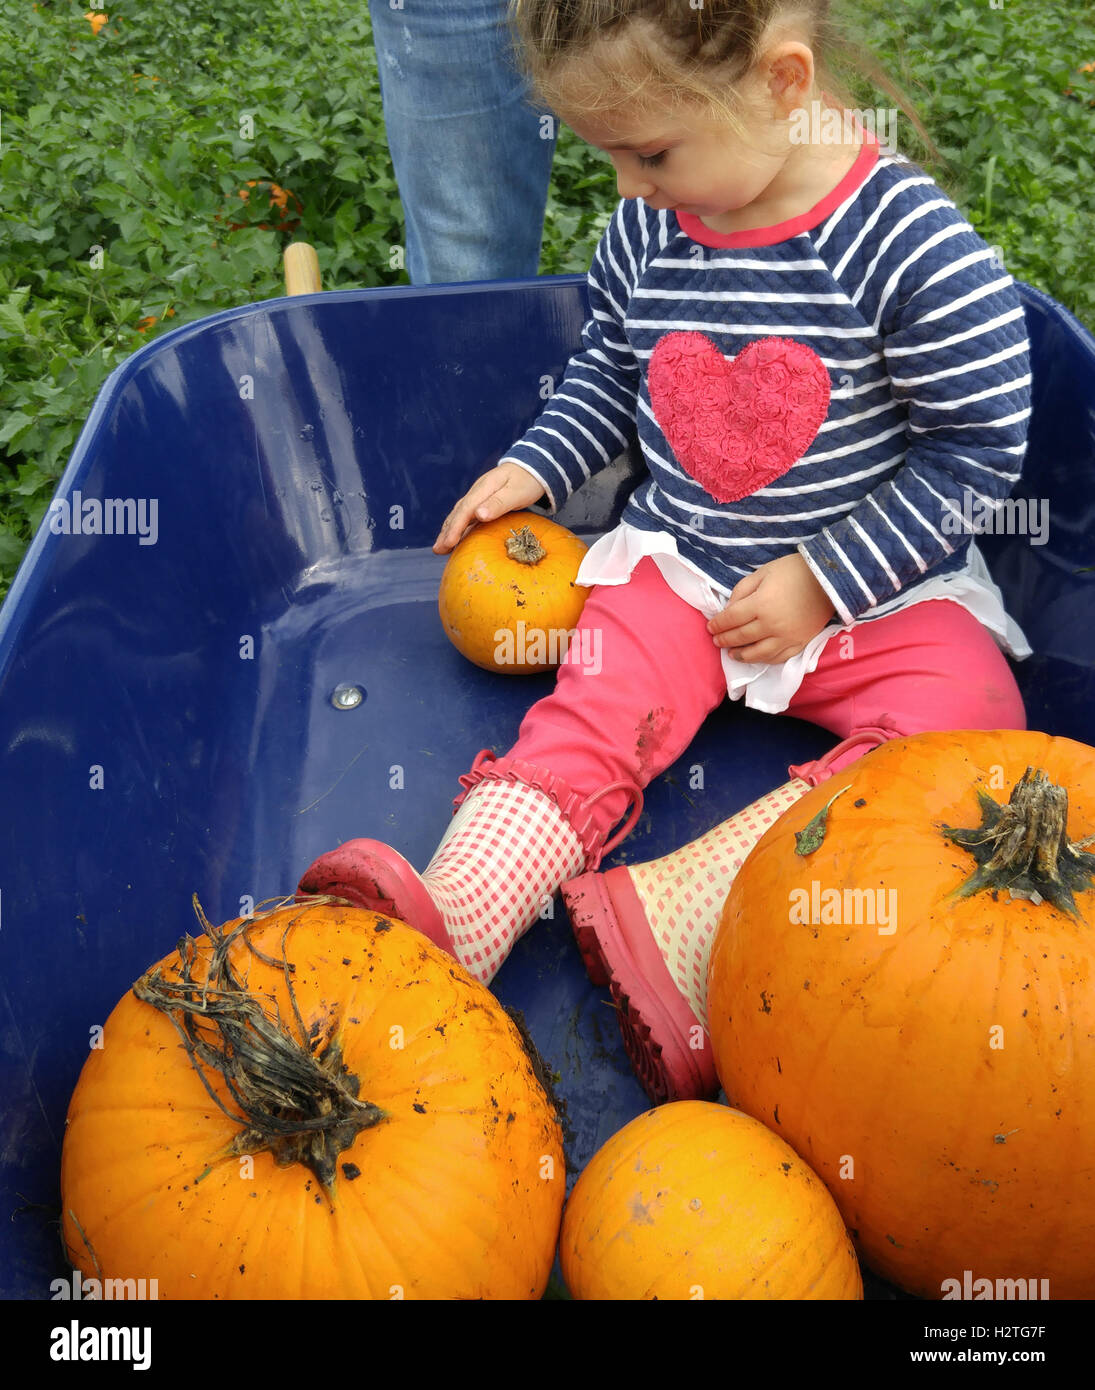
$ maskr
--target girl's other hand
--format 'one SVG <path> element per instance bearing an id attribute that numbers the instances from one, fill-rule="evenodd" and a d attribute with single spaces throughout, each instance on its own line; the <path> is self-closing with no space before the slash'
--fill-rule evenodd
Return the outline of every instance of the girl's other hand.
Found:
<path id="1" fill-rule="evenodd" d="M 803 650 L 807 643 L 836 617 L 832 601 L 818 582 L 804 559 L 796 551 L 763 565 L 736 584 L 726 607 L 707 624 L 716 646 L 729 650 L 740 661 L 780 664 Z"/>
<path id="2" fill-rule="evenodd" d="M 449 513 L 433 546 L 434 553 L 444 554 L 450 552 L 475 523 L 492 520 L 508 512 L 523 509 L 544 496 L 544 487 L 529 471 L 510 461 L 504 460 L 479 478 Z"/>

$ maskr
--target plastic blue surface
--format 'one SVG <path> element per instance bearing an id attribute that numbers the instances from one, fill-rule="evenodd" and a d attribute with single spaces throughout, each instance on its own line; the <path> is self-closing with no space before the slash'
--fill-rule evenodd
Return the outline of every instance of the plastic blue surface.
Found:
<path id="1" fill-rule="evenodd" d="M 102 387 L 56 497 L 157 499 L 158 536 L 56 534 L 42 526 L 0 614 L 0 1097 L 0 1296 L 41 1299 L 61 1267 L 58 1178 L 65 1111 L 91 1036 L 133 980 L 195 925 L 189 901 L 195 890 L 212 920 L 239 915 L 242 899 L 287 894 L 317 854 L 357 834 L 389 839 L 421 868 L 443 833 L 460 776 L 481 746 L 508 747 L 527 706 L 550 688 L 551 677 L 504 678 L 476 670 L 447 643 L 436 610 L 442 559 L 429 550 L 442 518 L 474 477 L 493 464 L 542 407 L 543 378 L 559 381 L 587 313 L 584 276 L 338 293 L 274 300 L 224 312 L 161 337 L 129 358 Z M 1036 655 L 1016 668 L 1034 727 L 1095 743 L 1095 543 L 1095 339 L 1047 296 L 1020 284 L 1034 353 L 1034 409 L 1026 474 L 1016 494 L 1049 499 L 1048 543 L 1021 536 L 984 537 L 981 545 Z M 521 1008 L 569 1106 L 571 1178 L 614 1130 L 649 1106 L 627 1063 L 607 992 L 589 985 L 559 899 L 554 920 L 535 925 L 494 982 L 501 1001 Z M 640 826 L 605 864 L 645 860 L 681 845 L 784 779 L 788 764 L 820 755 L 833 741 L 819 728 L 725 703 L 682 759 L 649 789 Z M 575 530 L 593 535 L 613 523 L 635 476 L 630 462 L 596 477 L 559 516 Z M 367 698 L 354 710 L 336 710 L 330 695 L 343 682 L 362 686 Z"/>

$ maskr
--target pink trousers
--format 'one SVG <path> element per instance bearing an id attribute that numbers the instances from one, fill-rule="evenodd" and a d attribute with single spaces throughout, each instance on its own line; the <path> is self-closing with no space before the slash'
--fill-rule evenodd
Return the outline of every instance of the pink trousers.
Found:
<path id="1" fill-rule="evenodd" d="M 642 808 L 642 790 L 684 752 L 708 714 L 728 696 L 721 656 L 706 628 L 707 618 L 669 589 L 652 558 L 643 558 L 625 585 L 593 587 L 552 693 L 532 706 L 522 722 L 516 744 L 502 758 L 485 749 L 460 780 L 466 791 L 485 778 L 521 780 L 551 793 L 582 840 L 590 870 L 631 830 Z M 785 713 L 831 730 L 841 741 L 821 759 L 789 768 L 789 773 L 816 785 L 885 740 L 921 732 L 973 728 L 1026 728 L 1025 710 L 1011 670 L 991 634 L 964 608 L 950 600 L 933 599 L 854 627 L 850 633 L 833 635 L 822 650 L 815 671 L 805 677 Z M 611 842 L 607 836 L 631 804 L 631 815 Z"/>

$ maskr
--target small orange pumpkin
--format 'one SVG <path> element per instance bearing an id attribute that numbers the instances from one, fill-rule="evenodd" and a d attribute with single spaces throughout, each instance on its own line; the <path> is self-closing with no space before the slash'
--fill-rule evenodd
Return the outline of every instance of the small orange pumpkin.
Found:
<path id="1" fill-rule="evenodd" d="M 679 1101 L 644 1112 L 619 1131 L 599 1150 L 577 1180 L 566 1207 L 560 1240 L 560 1264 L 570 1295 L 579 1300 L 805 1299 L 862 1299 L 862 1280 L 852 1244 L 828 1190 L 783 1140 L 755 1119 L 726 1106 L 700 1101 Z"/>
<path id="2" fill-rule="evenodd" d="M 441 578 L 439 609 L 444 630 L 457 649 L 478 667 L 504 674 L 531 674 L 553 669 L 564 659 L 589 590 L 574 583 L 587 546 L 567 529 L 549 519 L 530 512 L 518 512 L 478 524 L 454 548 Z"/>
<path id="3" fill-rule="evenodd" d="M 963 731 L 925 734 L 884 743 L 812 790 L 767 831 L 747 858 L 728 896 L 709 964 L 709 1024 L 717 1070 L 730 1102 L 775 1128 L 828 1185 L 867 1265 L 891 1281 L 926 1298 L 984 1296 L 986 1283 L 1021 1281 L 1027 1296 L 1073 1299 L 1095 1299 L 1095 858 L 1095 749 L 1036 731 Z"/>
<path id="4" fill-rule="evenodd" d="M 90 1052 L 71 1100 L 62 1157 L 63 1231 L 70 1257 L 86 1279 L 156 1279 L 161 1299 L 538 1299 L 547 1287 L 566 1187 L 560 1125 L 516 1026 L 492 995 L 445 952 L 407 925 L 329 898 L 317 898 L 212 928 L 149 970 L 110 1014 L 100 1050 Z"/>

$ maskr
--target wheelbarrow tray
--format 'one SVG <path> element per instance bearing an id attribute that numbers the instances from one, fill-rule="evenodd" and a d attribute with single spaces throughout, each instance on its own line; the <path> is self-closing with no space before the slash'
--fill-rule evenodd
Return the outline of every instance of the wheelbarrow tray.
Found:
<path id="1" fill-rule="evenodd" d="M 190 906 L 195 891 L 212 921 L 239 916 L 249 903 L 291 892 L 304 868 L 323 851 L 359 834 L 388 840 L 421 868 L 443 834 L 460 777 L 481 747 L 506 750 L 528 706 L 551 688 L 552 677 L 505 677 L 478 670 L 453 650 L 442 630 L 435 601 L 444 560 L 430 550 L 442 518 L 475 477 L 499 460 L 543 407 L 545 382 L 559 383 L 589 311 L 584 276 L 340 292 L 277 299 L 226 311 L 166 334 L 129 357 L 105 382 L 0 616 L 0 1069 L 0 1295 L 42 1299 L 65 1266 L 58 1232 L 60 1155 L 66 1108 L 93 1035 L 133 980 L 196 925 Z M 1020 284 L 1033 349 L 1035 398 L 1026 471 L 1016 494 L 1048 499 L 1051 521 L 1045 545 L 1021 536 L 983 537 L 981 547 L 1036 655 L 1016 667 L 1033 727 L 1095 743 L 1095 624 L 1092 619 L 1095 512 L 1095 339 L 1051 298 Z M 559 898 L 552 918 L 538 922 L 512 953 L 492 986 L 502 1003 L 520 1008 L 567 1104 L 570 1181 L 609 1135 L 650 1105 L 629 1068 L 608 991 L 590 985 Z M 821 755 L 834 741 L 820 728 L 723 703 L 681 759 L 648 788 L 643 818 L 608 864 L 641 861 L 676 849 L 786 778 L 787 765 Z M 638 474 L 630 453 L 581 489 L 557 518 L 590 540 L 614 524 Z M 145 502 L 145 534 L 87 534 L 87 499 Z M 332 703 L 338 686 L 358 687 L 365 697 L 352 709 Z"/>

